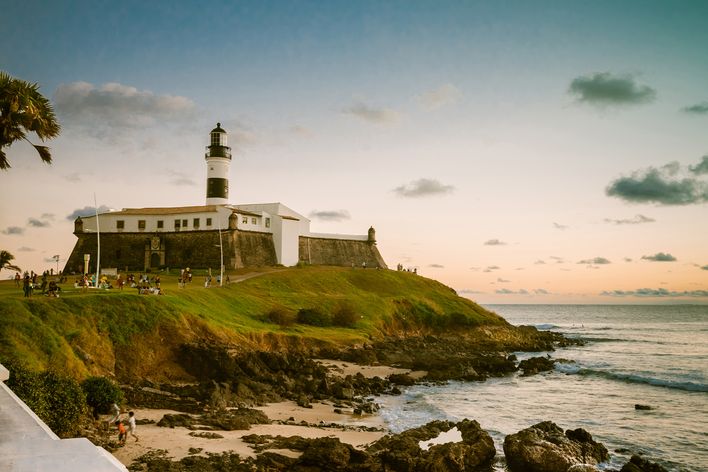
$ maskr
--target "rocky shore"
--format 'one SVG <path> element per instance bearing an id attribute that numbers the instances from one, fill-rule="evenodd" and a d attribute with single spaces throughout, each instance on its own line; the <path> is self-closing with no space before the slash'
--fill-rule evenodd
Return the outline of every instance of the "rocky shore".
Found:
<path id="1" fill-rule="evenodd" d="M 307 352 L 238 351 L 224 346 L 204 344 L 182 345 L 179 355 L 180 364 L 198 381 L 190 383 L 155 383 L 144 380 L 124 388 L 127 402 L 139 410 L 141 441 L 121 447 L 106 434 L 96 434 L 93 439 L 109 449 L 133 471 L 333 471 L 491 471 L 499 461 L 491 436 L 474 420 L 438 421 L 397 434 L 388 434 L 376 413 L 375 396 L 400 394 L 400 388 L 419 382 L 454 380 L 478 381 L 519 371 L 524 376 L 553 369 L 553 361 L 541 356 L 518 363 L 511 350 L 544 351 L 573 342 L 554 334 L 523 327 L 523 337 L 499 341 L 498 333 L 469 333 L 465 336 L 416 336 L 393 338 L 340 350 L 323 349 Z M 564 472 L 595 471 L 597 465 L 608 460 L 609 452 L 584 429 L 564 431 L 552 422 L 543 422 L 508 436 L 504 443 L 505 464 L 511 472 Z M 621 472 L 662 471 L 661 467 L 636 456 L 623 468 Z"/>

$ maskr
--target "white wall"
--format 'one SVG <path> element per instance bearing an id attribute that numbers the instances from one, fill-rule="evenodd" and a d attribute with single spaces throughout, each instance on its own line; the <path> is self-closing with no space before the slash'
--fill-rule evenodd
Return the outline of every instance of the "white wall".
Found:
<path id="1" fill-rule="evenodd" d="M 231 210 L 218 206 L 216 211 L 208 212 L 189 212 L 157 215 L 153 214 L 138 215 L 134 214 L 127 215 L 116 212 L 99 214 L 100 231 L 105 233 L 128 232 L 143 232 L 148 233 L 175 232 L 174 220 L 180 219 L 180 232 L 195 230 L 193 223 L 196 217 L 200 220 L 198 230 L 218 230 L 221 223 L 221 229 L 228 229 L 228 220 Z M 84 232 L 96 232 L 96 216 L 82 217 Z M 117 229 L 117 223 L 120 219 L 125 223 L 122 230 Z M 139 229 L 139 220 L 145 220 L 145 229 Z M 156 223 L 163 220 L 163 228 L 159 229 Z M 212 218 L 211 227 L 206 225 L 207 218 Z M 181 224 L 186 218 L 187 226 L 185 227 Z"/>

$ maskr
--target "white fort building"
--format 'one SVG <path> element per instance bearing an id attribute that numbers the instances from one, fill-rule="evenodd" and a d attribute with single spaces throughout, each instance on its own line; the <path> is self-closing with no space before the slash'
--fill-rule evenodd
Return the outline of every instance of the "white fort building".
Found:
<path id="1" fill-rule="evenodd" d="M 91 265 L 97 258 L 97 236 L 100 231 L 101 251 L 101 268 L 115 267 L 121 270 L 149 270 L 167 267 L 218 268 L 220 264 L 220 237 L 224 247 L 224 264 L 226 268 L 277 265 L 292 266 L 299 263 L 348 266 L 352 264 L 385 268 L 386 264 L 377 250 L 373 227 L 364 235 L 323 234 L 310 232 L 310 219 L 279 203 L 229 204 L 229 173 L 232 156 L 227 140 L 227 132 L 218 124 L 210 133 L 205 158 L 207 168 L 205 205 L 197 206 L 157 208 L 129 208 L 76 219 L 74 233 L 78 239 L 65 267 L 68 272 L 82 272 L 84 268 L 84 254 L 90 254 Z"/>

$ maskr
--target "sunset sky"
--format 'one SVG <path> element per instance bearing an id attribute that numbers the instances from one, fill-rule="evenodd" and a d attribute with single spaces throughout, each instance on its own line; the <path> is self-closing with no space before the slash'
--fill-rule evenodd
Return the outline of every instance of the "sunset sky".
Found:
<path id="1" fill-rule="evenodd" d="M 75 241 L 72 221 L 78 210 L 98 204 L 109 208 L 202 205 L 205 197 L 204 145 L 217 120 L 228 132 L 234 156 L 231 166 L 230 203 L 280 202 L 312 218 L 312 231 L 357 234 L 375 226 L 381 253 L 391 268 L 401 262 L 481 303 L 708 303 L 708 1 L 491 2 L 413 1 L 36 2 L 4 1 L 0 21 L 0 70 L 40 85 L 40 91 L 52 100 L 63 130 L 50 144 L 55 164 L 44 166 L 28 143 L 18 143 L 6 150 L 12 169 L 0 173 L 0 247 L 14 254 L 19 267 L 39 271 L 56 266 L 50 256 L 68 257 Z"/>

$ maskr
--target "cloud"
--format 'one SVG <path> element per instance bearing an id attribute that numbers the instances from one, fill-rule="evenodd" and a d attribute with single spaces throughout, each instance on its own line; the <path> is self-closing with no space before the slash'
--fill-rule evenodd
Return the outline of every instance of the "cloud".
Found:
<path id="1" fill-rule="evenodd" d="M 693 173 L 697 175 L 699 175 L 708 174 L 708 155 L 704 155 L 706 156 L 703 156 L 700 163 L 694 166 L 689 166 L 689 170 Z"/>
<path id="2" fill-rule="evenodd" d="M 73 211 L 73 212 L 66 216 L 66 220 L 73 221 L 78 217 L 94 216 L 96 212 L 95 207 L 91 206 L 85 206 L 87 207 L 80 208 Z M 112 211 L 112 209 L 106 205 L 102 205 L 98 207 L 98 213 L 102 213 Z"/>
<path id="3" fill-rule="evenodd" d="M 350 115 L 371 123 L 378 124 L 390 124 L 398 122 L 401 117 L 400 113 L 388 108 L 379 108 L 367 105 L 361 102 L 358 102 L 348 107 L 342 109 L 342 113 Z"/>
<path id="4" fill-rule="evenodd" d="M 648 86 L 638 84 L 632 75 L 616 76 L 608 72 L 604 72 L 575 78 L 570 84 L 569 93 L 575 96 L 577 101 L 595 105 L 628 105 L 652 102 L 656 96 L 656 91 Z"/>
<path id="5" fill-rule="evenodd" d="M 540 259 L 536 261 L 533 263 L 536 265 L 544 265 L 547 263 L 543 260 Z"/>
<path id="6" fill-rule="evenodd" d="M 5 229 L 1 231 L 3 234 L 10 235 L 21 235 L 25 232 L 24 228 L 19 227 L 15 226 L 10 226 Z"/>
<path id="7" fill-rule="evenodd" d="M 505 289 L 499 289 L 495 291 L 495 293 L 500 294 L 521 295 L 528 295 L 529 293 L 527 290 L 523 289 L 516 291 L 504 288 Z"/>
<path id="8" fill-rule="evenodd" d="M 698 204 L 708 202 L 708 183 L 691 176 L 682 178 L 679 174 L 681 171 L 677 163 L 671 163 L 659 169 L 652 167 L 633 172 L 630 177 L 622 177 L 615 180 L 606 188 L 606 195 L 616 197 L 631 203 L 654 203 L 664 205 L 681 205 Z M 705 157 L 697 166 L 688 167 L 692 173 L 698 175 L 703 173 L 704 167 L 708 168 Z"/>
<path id="9" fill-rule="evenodd" d="M 708 272 L 708 264 L 700 267 L 702 270 L 707 270 Z"/>
<path id="10" fill-rule="evenodd" d="M 334 221 L 336 222 L 350 219 L 351 217 L 348 211 L 343 209 L 338 210 L 327 210 L 321 211 L 315 210 L 310 213 L 309 216 L 312 219 L 318 219 L 324 221 Z"/>
<path id="11" fill-rule="evenodd" d="M 290 127 L 289 126 L 288 130 L 291 134 L 305 138 L 309 138 L 313 137 L 315 133 L 310 129 L 304 126 L 298 125 L 294 125 Z"/>
<path id="12" fill-rule="evenodd" d="M 18 252 L 34 252 L 35 250 L 34 248 L 26 247 L 27 246 L 23 246 L 17 249 Z"/>
<path id="13" fill-rule="evenodd" d="M 489 273 L 495 270 L 499 270 L 500 268 L 499 266 L 493 265 L 485 268 L 483 272 Z"/>
<path id="14" fill-rule="evenodd" d="M 642 256 L 642 259 L 657 262 L 672 262 L 678 260 L 674 256 L 668 253 L 659 252 L 653 255 L 646 256 Z"/>
<path id="15" fill-rule="evenodd" d="M 555 229 L 564 230 L 569 228 L 569 226 L 560 224 L 556 222 L 553 222 L 553 226 Z"/>
<path id="16" fill-rule="evenodd" d="M 507 245 L 507 243 L 502 241 L 498 239 L 491 239 L 483 243 L 484 245 L 493 246 L 500 246 Z"/>
<path id="17" fill-rule="evenodd" d="M 564 264 L 565 262 L 565 261 L 562 257 L 556 256 L 550 256 L 550 259 L 553 259 L 558 264 Z"/>
<path id="18" fill-rule="evenodd" d="M 547 290 L 543 289 L 536 289 L 532 291 L 538 295 L 546 295 L 550 293 Z"/>
<path id="19" fill-rule="evenodd" d="M 504 279 L 500 277 L 500 278 L 497 279 L 497 282 L 502 283 L 509 283 L 512 281 Z"/>
<path id="20" fill-rule="evenodd" d="M 419 104 L 429 110 L 434 110 L 458 102 L 462 95 L 461 91 L 456 87 L 450 83 L 446 83 L 435 89 L 426 92 L 417 97 Z"/>
<path id="21" fill-rule="evenodd" d="M 171 170 L 169 170 L 168 173 L 171 177 L 169 181 L 170 184 L 176 186 L 196 186 L 197 184 L 194 179 L 191 178 L 188 174 Z"/>
<path id="22" fill-rule="evenodd" d="M 484 292 L 471 289 L 461 289 L 456 291 L 459 294 L 482 294 L 486 292 Z"/>
<path id="23" fill-rule="evenodd" d="M 639 288 L 641 289 L 627 291 L 621 290 L 602 291 L 599 295 L 617 297 L 708 297 L 708 290 L 678 291 L 674 291 L 663 288 L 652 289 L 648 288 Z"/>
<path id="24" fill-rule="evenodd" d="M 633 260 L 632 258 L 626 257 L 624 259 L 625 262 L 632 262 Z"/>
<path id="25" fill-rule="evenodd" d="M 433 268 L 436 268 L 440 269 L 444 268 L 444 265 L 433 263 L 435 264 L 431 264 L 427 267 Z"/>
<path id="26" fill-rule="evenodd" d="M 43 221 L 39 219 L 30 217 L 28 220 L 28 226 L 42 228 L 51 226 L 49 225 L 51 224 L 47 221 Z"/>
<path id="27" fill-rule="evenodd" d="M 685 107 L 682 110 L 683 112 L 691 114 L 698 114 L 696 115 L 708 114 L 708 100 L 700 103 Z"/>
<path id="28" fill-rule="evenodd" d="M 578 264 L 599 265 L 611 264 L 610 263 L 612 262 L 607 259 L 603 257 L 594 257 L 596 258 L 582 260 L 578 262 Z"/>
<path id="29" fill-rule="evenodd" d="M 402 197 L 413 198 L 448 194 L 454 191 L 454 186 L 449 185 L 445 185 L 434 179 L 422 178 L 396 188 L 392 191 Z"/>
<path id="30" fill-rule="evenodd" d="M 69 127 L 75 127 L 87 134 L 98 138 L 109 137 L 128 129 L 139 129 L 158 123 L 179 121 L 191 117 L 195 110 L 195 103 L 187 97 L 167 95 L 157 95 L 149 91 L 141 91 L 136 88 L 118 83 L 108 83 L 98 86 L 85 82 L 75 82 L 68 84 L 63 84 L 57 87 L 54 96 L 55 107 L 62 123 Z"/>
<path id="31" fill-rule="evenodd" d="M 604 221 L 607 223 L 618 225 L 625 225 L 627 224 L 632 225 L 655 222 L 656 220 L 652 218 L 639 214 L 632 218 L 620 219 L 612 219 L 606 218 Z"/>

